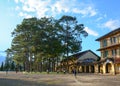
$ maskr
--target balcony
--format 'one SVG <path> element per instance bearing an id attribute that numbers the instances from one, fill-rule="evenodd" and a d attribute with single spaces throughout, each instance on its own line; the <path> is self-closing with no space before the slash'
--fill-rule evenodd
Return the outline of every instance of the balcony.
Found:
<path id="1" fill-rule="evenodd" d="M 112 44 L 105 47 L 101 47 L 101 48 L 96 51 L 99 51 L 104 50 L 115 47 L 119 47 L 120 43 L 114 43 L 116 44 Z"/>

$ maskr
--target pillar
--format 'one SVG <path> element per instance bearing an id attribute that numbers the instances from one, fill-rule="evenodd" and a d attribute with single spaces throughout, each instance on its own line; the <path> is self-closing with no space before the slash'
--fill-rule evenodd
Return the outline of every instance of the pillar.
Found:
<path id="1" fill-rule="evenodd" d="M 89 64 L 89 73 L 91 73 L 92 72 L 91 67 Z"/>
<path id="2" fill-rule="evenodd" d="M 103 64 L 103 74 L 106 74 L 106 64 Z"/>
<path id="3" fill-rule="evenodd" d="M 116 71 L 114 63 L 112 65 L 112 70 L 111 72 L 114 76 L 116 73 Z"/>
<path id="4" fill-rule="evenodd" d="M 94 72 L 97 73 L 98 73 L 98 68 L 99 70 L 98 66 L 99 68 L 98 64 L 95 64 L 94 67 Z"/>

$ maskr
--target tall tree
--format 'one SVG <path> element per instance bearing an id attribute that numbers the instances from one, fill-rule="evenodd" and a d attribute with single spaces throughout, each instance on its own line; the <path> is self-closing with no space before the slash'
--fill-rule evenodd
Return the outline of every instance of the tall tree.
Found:
<path id="1" fill-rule="evenodd" d="M 80 34 L 84 34 L 84 36 L 87 36 L 87 34 L 84 30 L 84 28 L 83 24 L 77 24 L 77 21 L 75 17 L 67 16 L 63 16 L 61 19 L 57 20 L 51 17 L 49 18 L 44 17 L 40 19 L 34 18 L 32 18 L 24 19 L 21 24 L 17 25 L 13 32 L 12 33 L 13 38 L 12 43 L 11 49 L 12 51 L 14 61 L 18 64 L 24 65 L 25 70 L 28 71 L 37 70 L 35 71 L 42 70 L 46 70 L 48 65 L 49 65 L 49 68 L 54 71 L 55 64 L 57 63 L 60 58 L 61 57 L 66 53 L 67 57 L 69 53 L 73 53 L 77 52 L 81 50 L 81 39 Z M 43 68 L 44 69 L 39 69 L 39 67 Z"/>
<path id="2" fill-rule="evenodd" d="M 12 47 L 11 47 L 14 53 L 14 60 L 20 64 L 23 64 L 25 68 L 27 71 L 31 71 L 32 69 L 32 58 L 34 54 L 35 48 L 34 44 L 35 45 L 33 40 L 35 40 L 33 39 L 37 37 L 35 37 L 38 32 L 37 19 L 38 18 L 32 18 L 28 19 L 24 19 L 22 23 L 23 24 L 17 25 L 16 29 L 12 32 L 13 38 L 14 36 L 12 43 Z"/>
<path id="3" fill-rule="evenodd" d="M 0 69 L 0 71 L 3 71 L 4 69 L 4 63 L 2 62 Z"/>
<path id="4" fill-rule="evenodd" d="M 5 51 L 7 55 L 5 61 L 5 70 L 9 70 L 10 68 L 10 64 L 12 60 L 11 57 L 11 49 L 8 49 Z"/>
<path id="5" fill-rule="evenodd" d="M 59 19 L 58 23 L 60 26 L 58 27 L 61 27 L 61 34 L 63 38 L 62 41 L 64 46 L 65 54 L 66 59 L 68 59 L 69 54 L 71 54 L 81 51 L 82 47 L 81 46 L 82 41 L 81 34 L 85 37 L 89 35 L 88 34 L 84 29 L 84 25 L 82 24 L 78 24 L 78 22 L 76 18 L 77 17 L 67 16 L 63 16 Z M 67 61 L 67 66 L 68 66 L 68 62 Z M 68 71 L 68 67 L 67 68 Z"/>

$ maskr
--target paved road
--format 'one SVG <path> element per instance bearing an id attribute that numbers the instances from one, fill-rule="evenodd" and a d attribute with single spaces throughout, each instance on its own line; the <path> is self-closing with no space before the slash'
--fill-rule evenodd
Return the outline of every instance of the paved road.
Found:
<path id="1" fill-rule="evenodd" d="M 71 74 L 38 74 L 40 73 L 36 74 L 26 74 L 20 73 L 20 72 L 16 74 L 15 72 L 8 72 L 7 76 L 5 72 L 0 72 L 0 86 L 120 86 L 120 75 L 112 76 L 114 75 L 109 75 L 93 74 L 89 74 L 83 73 L 77 74 L 77 76 L 75 77 Z"/>

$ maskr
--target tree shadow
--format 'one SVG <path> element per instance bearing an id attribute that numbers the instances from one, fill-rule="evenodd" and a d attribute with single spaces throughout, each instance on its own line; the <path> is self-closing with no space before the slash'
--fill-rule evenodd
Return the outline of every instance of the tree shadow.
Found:
<path id="1" fill-rule="evenodd" d="M 52 86 L 54 85 L 50 85 L 40 82 L 39 83 L 34 81 L 28 81 L 16 79 L 12 79 L 0 78 L 0 86 Z"/>

